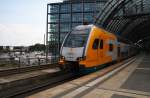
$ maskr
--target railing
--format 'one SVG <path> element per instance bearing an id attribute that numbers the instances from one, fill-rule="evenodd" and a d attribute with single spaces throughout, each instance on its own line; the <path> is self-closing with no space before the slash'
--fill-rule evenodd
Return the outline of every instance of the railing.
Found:
<path id="1" fill-rule="evenodd" d="M 21 57 L 11 57 L 7 58 L 0 58 L 0 70 L 12 68 L 17 68 L 29 66 L 36 66 L 50 64 L 53 62 L 57 62 L 54 60 L 57 58 L 53 57 L 49 57 L 48 59 L 44 58 L 40 58 L 40 57 L 35 58 L 31 57 L 33 58 L 29 57 L 25 58 Z"/>

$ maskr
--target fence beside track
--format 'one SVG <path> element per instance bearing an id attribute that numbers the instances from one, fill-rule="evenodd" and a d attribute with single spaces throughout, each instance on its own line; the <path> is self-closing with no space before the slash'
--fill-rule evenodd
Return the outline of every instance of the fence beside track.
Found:
<path id="1" fill-rule="evenodd" d="M 55 58 L 53 57 L 47 57 L 49 58 L 43 57 L 45 58 L 39 57 L 0 57 L 0 67 L 1 69 L 5 68 L 6 69 L 18 67 L 31 66 L 41 65 L 48 64 L 56 63 L 58 61 L 54 61 Z"/>

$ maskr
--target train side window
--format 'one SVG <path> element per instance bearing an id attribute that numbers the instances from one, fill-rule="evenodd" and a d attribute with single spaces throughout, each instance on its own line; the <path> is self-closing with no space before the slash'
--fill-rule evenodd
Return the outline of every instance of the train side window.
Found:
<path id="1" fill-rule="evenodd" d="M 95 39 L 92 47 L 94 49 L 98 49 L 99 41 L 99 39 Z"/>
<path id="2" fill-rule="evenodd" d="M 104 44 L 103 40 L 100 40 L 100 47 L 98 48 L 103 49 L 103 42 Z"/>
<path id="3" fill-rule="evenodd" d="M 109 51 L 113 51 L 113 44 L 111 42 L 109 45 Z"/>

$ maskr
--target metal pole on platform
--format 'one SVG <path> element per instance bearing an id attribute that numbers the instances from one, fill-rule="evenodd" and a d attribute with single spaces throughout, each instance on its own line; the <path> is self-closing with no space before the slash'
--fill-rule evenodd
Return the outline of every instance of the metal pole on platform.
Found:
<path id="1" fill-rule="evenodd" d="M 47 10 L 46 23 L 46 65 L 48 62 L 48 3 L 47 5 Z"/>

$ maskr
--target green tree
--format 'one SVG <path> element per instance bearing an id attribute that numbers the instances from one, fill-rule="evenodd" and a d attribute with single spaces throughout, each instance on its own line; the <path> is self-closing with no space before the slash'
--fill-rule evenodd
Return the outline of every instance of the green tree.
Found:
<path id="1" fill-rule="evenodd" d="M 30 46 L 29 47 L 29 51 L 33 52 L 34 51 L 45 51 L 46 47 L 44 44 L 38 44 L 37 42 L 37 44 Z"/>

